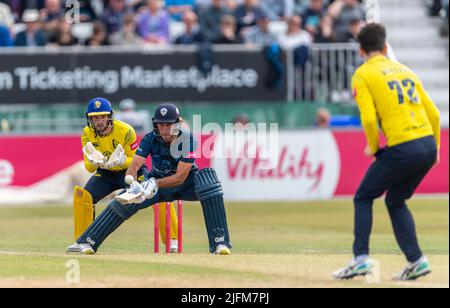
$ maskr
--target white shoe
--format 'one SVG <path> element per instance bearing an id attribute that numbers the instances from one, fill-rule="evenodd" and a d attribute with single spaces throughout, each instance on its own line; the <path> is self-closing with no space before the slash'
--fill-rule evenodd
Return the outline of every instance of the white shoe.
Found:
<path id="1" fill-rule="evenodd" d="M 95 252 L 91 245 L 86 243 L 87 244 L 80 244 L 76 243 L 68 247 L 66 252 L 69 254 L 75 254 L 94 255 L 95 253 Z"/>
<path id="2" fill-rule="evenodd" d="M 170 242 L 170 253 L 178 253 L 178 240 L 176 239 L 171 239 Z"/>
<path id="3" fill-rule="evenodd" d="M 222 244 L 221 244 L 216 247 L 216 249 L 215 254 L 218 255 L 230 255 L 231 253 L 230 249 L 226 246 Z"/>
<path id="4" fill-rule="evenodd" d="M 365 276 L 371 274 L 373 267 L 373 263 L 370 258 L 365 259 L 358 262 L 354 259 L 345 267 L 333 273 L 333 277 L 336 279 L 341 280 L 346 280 L 351 279 L 358 276 Z"/>
<path id="5" fill-rule="evenodd" d="M 393 278 L 394 281 L 412 281 L 416 280 L 421 277 L 423 277 L 429 275 L 432 271 L 430 264 L 428 259 L 425 256 L 415 263 L 409 263 L 402 272 L 395 276 Z"/>

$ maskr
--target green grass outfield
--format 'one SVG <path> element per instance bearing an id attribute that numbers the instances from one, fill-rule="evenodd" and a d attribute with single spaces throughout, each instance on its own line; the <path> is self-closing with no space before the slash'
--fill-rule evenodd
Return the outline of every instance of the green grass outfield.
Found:
<path id="1" fill-rule="evenodd" d="M 196 204 L 185 204 L 185 252 L 181 255 L 153 255 L 152 250 L 152 212 L 149 208 L 134 217 L 109 238 L 96 256 L 69 256 L 64 253 L 67 246 L 72 243 L 72 209 L 68 207 L 12 207 L 0 208 L 0 287 L 233 287 L 449 287 L 449 208 L 448 199 L 413 200 L 410 204 L 415 217 L 422 247 L 431 260 L 434 273 L 425 279 L 410 283 L 394 283 L 389 279 L 405 265 L 404 257 L 400 253 L 394 238 L 387 211 L 381 201 L 376 204 L 374 232 L 372 240 L 373 258 L 379 262 L 381 270 L 381 280 L 375 284 L 370 284 L 363 278 L 347 282 L 336 282 L 331 277 L 332 272 L 346 263 L 351 256 L 353 220 L 353 208 L 351 200 L 341 200 L 321 202 L 283 203 L 227 203 L 230 228 L 234 248 L 232 256 L 213 256 L 208 254 L 206 233 L 200 206 Z M 66 279 L 66 262 L 74 258 L 79 261 L 81 271 L 80 284 L 67 284 Z"/>

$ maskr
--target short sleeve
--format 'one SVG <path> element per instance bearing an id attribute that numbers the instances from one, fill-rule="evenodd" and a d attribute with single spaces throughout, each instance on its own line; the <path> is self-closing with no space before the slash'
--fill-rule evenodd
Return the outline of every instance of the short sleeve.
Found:
<path id="1" fill-rule="evenodd" d="M 153 139 L 153 135 L 149 134 L 142 139 L 138 148 L 135 154 L 145 158 L 146 158 L 151 155 L 151 151 Z"/>

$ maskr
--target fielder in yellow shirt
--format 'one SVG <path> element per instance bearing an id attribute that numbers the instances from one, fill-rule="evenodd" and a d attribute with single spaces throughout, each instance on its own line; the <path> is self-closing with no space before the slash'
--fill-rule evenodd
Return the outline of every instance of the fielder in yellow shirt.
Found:
<path id="1" fill-rule="evenodd" d="M 408 260 L 408 264 L 402 273 L 396 276 L 394 280 L 414 280 L 432 272 L 429 262 L 420 249 L 413 217 L 406 204 L 406 200 L 410 199 L 419 185 L 434 165 L 439 163 L 440 131 L 440 113 L 430 98 L 416 74 L 404 65 L 387 58 L 386 31 L 382 25 L 373 23 L 364 27 L 358 36 L 361 54 L 366 61 L 355 73 L 353 78 L 354 98 L 360 110 L 362 123 L 368 144 L 364 154 L 374 157 L 374 161 L 362 182 L 354 198 L 355 208 L 355 240 L 353 248 L 354 258 L 348 266 L 334 273 L 336 279 L 346 279 L 369 274 L 373 267 L 369 254 L 369 243 L 372 226 L 373 201 L 386 193 L 386 202 L 396 237 L 400 247 Z M 387 140 L 388 146 L 384 149 L 380 145 L 380 129 Z"/>
<path id="2" fill-rule="evenodd" d="M 89 102 L 86 114 L 87 121 L 87 125 L 83 130 L 81 141 L 83 150 L 85 167 L 87 171 L 94 174 L 84 188 L 77 186 L 74 190 L 74 236 L 77 238 L 82 235 L 87 228 L 92 223 L 95 216 L 95 205 L 105 197 L 117 190 L 125 188 L 128 186 L 125 182 L 125 173 L 132 161 L 138 146 L 136 134 L 133 128 L 127 124 L 113 119 L 114 112 L 110 102 L 104 98 L 95 98 Z M 143 179 L 146 169 L 139 170 Z"/>

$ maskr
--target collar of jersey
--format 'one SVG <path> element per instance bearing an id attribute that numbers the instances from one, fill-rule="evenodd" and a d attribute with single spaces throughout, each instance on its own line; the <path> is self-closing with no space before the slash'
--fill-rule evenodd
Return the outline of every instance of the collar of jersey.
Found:
<path id="1" fill-rule="evenodd" d="M 386 60 L 387 58 L 387 57 L 383 55 L 378 55 L 374 57 L 369 60 L 368 62 L 370 63 Z"/>

